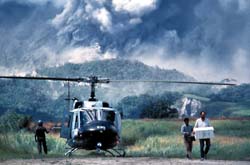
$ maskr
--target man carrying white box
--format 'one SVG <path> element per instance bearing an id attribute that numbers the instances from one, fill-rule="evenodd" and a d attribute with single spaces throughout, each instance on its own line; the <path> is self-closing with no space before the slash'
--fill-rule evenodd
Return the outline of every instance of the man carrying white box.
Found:
<path id="1" fill-rule="evenodd" d="M 211 144 L 210 139 L 210 138 L 214 137 L 213 130 L 214 130 L 210 123 L 209 119 L 206 118 L 206 112 L 202 111 L 200 113 L 200 118 L 196 120 L 196 122 L 194 126 L 194 130 L 195 138 L 198 139 L 199 139 L 200 145 L 200 151 L 201 159 L 202 161 L 207 158 L 207 155 Z M 204 143 L 206 143 L 205 151 L 204 149 Z"/>

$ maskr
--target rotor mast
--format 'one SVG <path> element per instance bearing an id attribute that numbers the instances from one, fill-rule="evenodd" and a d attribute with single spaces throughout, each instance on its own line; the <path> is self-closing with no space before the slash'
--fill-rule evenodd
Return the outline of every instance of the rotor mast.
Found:
<path id="1" fill-rule="evenodd" d="M 89 83 L 90 83 L 91 90 L 90 95 L 89 101 L 97 101 L 97 99 L 95 97 L 95 88 L 97 83 L 108 83 L 111 81 L 108 79 L 100 78 L 100 79 L 96 76 L 90 76 L 86 82 Z"/>
<path id="2" fill-rule="evenodd" d="M 95 83 L 91 83 L 91 91 L 89 101 L 96 101 L 95 94 Z"/>

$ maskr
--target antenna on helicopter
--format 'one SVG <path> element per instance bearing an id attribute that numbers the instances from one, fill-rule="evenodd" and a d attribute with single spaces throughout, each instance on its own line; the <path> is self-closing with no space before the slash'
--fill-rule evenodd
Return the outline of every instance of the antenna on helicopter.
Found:
<path id="1" fill-rule="evenodd" d="M 70 96 L 71 98 L 70 93 L 70 83 L 71 82 L 67 81 L 67 85 L 68 89 L 67 93 L 67 97 L 68 98 L 64 99 L 68 101 L 68 111 L 70 108 Z"/>

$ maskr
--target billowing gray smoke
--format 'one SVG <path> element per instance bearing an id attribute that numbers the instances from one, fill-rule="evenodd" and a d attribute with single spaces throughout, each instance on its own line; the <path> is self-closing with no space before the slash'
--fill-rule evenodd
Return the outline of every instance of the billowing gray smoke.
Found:
<path id="1" fill-rule="evenodd" d="M 22 68 L 24 69 L 55 65 L 60 65 L 66 62 L 79 63 L 92 60 L 114 58 L 123 58 L 136 59 L 150 65 L 157 65 L 164 68 L 175 68 L 202 80 L 219 80 L 223 78 L 235 78 L 241 81 L 250 81 L 250 73 L 248 68 L 250 64 L 250 1 L 246 0 L 159 0 L 82 0 L 55 1 L 51 0 L 42 1 L 30 0 L 23 2 L 12 0 L 0 0 L 0 46 L 1 68 Z"/>

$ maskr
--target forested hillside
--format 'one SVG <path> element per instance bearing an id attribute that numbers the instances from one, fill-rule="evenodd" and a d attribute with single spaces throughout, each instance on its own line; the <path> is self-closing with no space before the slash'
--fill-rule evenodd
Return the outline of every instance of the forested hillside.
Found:
<path id="1" fill-rule="evenodd" d="M 229 87 L 221 90 L 219 93 L 215 94 L 213 94 L 210 96 L 212 101 L 220 101 L 237 102 L 245 102 L 249 101 L 250 103 L 250 84 L 241 84 L 243 85 Z"/>
<path id="2" fill-rule="evenodd" d="M 243 85 L 234 86 L 223 89 L 219 92 L 215 94 L 209 95 L 210 101 L 205 103 L 204 106 L 204 110 L 210 111 L 209 112 L 211 116 L 214 116 L 219 117 L 223 116 L 228 117 L 228 116 L 233 117 L 250 117 L 250 84 L 241 84 Z"/>
<path id="3" fill-rule="evenodd" d="M 51 119 L 56 118 L 61 118 L 63 110 L 68 107 L 67 101 L 64 100 L 67 96 L 67 83 L 58 82 L 25 80 L 6 80 L 2 79 L 0 82 L 0 114 L 2 114 L 9 109 L 17 112 L 31 115 L 35 118 Z M 82 64 L 68 64 L 58 67 L 48 68 L 37 71 L 37 76 L 71 77 L 83 77 L 95 75 L 112 79 L 119 80 L 132 79 L 136 80 L 151 79 L 162 80 L 160 79 L 177 80 L 181 80 L 186 81 L 194 79 L 181 73 L 176 70 L 166 70 L 154 67 L 150 67 L 141 63 L 136 61 L 120 60 L 107 60 L 103 61 L 95 61 Z M 116 83 L 97 87 L 97 98 L 101 100 L 105 100 L 109 102 L 114 106 L 124 97 L 147 93 L 152 95 L 173 89 L 174 90 L 184 88 L 184 86 L 180 86 L 164 84 L 150 84 L 138 83 L 134 84 L 122 83 Z M 71 96 L 86 100 L 89 96 L 89 87 L 83 84 L 71 83 Z"/>
<path id="4" fill-rule="evenodd" d="M 208 99 L 201 100 L 202 105 L 201 110 L 207 110 L 209 115 L 214 117 L 229 116 L 235 117 L 240 116 L 250 116 L 250 84 L 244 84 L 237 86 L 224 88 L 214 93 L 210 86 L 166 84 L 158 83 L 111 83 L 106 85 L 98 85 L 96 91 L 97 99 L 110 102 L 112 106 L 123 112 L 125 118 L 160 118 L 176 116 L 176 110 L 181 107 L 180 100 L 184 97 L 196 97 L 199 101 L 199 96 L 204 96 Z M 68 102 L 64 100 L 67 96 L 67 83 L 46 81 L 20 80 L 8 80 L 0 79 L 0 115 L 4 114 L 8 110 L 30 115 L 35 119 L 51 120 L 60 119 L 63 113 L 63 110 L 68 108 Z M 70 77 L 82 77 L 94 75 L 109 78 L 115 80 L 164 80 L 173 80 L 192 81 L 195 79 L 175 70 L 166 70 L 154 67 L 150 67 L 141 63 L 136 61 L 120 60 L 106 60 L 102 61 L 95 61 L 82 64 L 66 64 L 62 66 L 37 70 L 37 76 Z M 81 83 L 70 83 L 71 89 L 71 97 L 77 97 L 84 100 L 88 99 L 89 95 L 89 86 Z M 190 93 L 193 95 L 184 95 Z M 177 101 L 179 105 L 176 107 Z"/>
<path id="5" fill-rule="evenodd" d="M 185 94 L 185 92 L 179 93 L 181 92 L 166 92 L 162 94 L 158 95 L 149 95 L 145 94 L 137 96 L 129 96 L 122 99 L 118 104 L 117 108 L 123 112 L 125 118 L 138 118 L 142 117 L 142 118 L 146 117 L 153 118 L 161 118 L 165 116 L 163 115 L 169 114 L 169 107 L 176 108 L 180 111 L 180 109 L 184 103 L 181 98 L 187 97 L 185 98 L 195 99 L 201 103 L 201 108 L 200 106 L 199 111 L 206 111 L 209 118 L 210 117 L 243 117 L 250 117 L 250 98 L 249 94 L 250 90 L 250 84 L 241 84 L 243 85 L 234 86 L 221 89 L 219 92 L 210 95 L 206 97 L 199 97 L 204 94 L 202 90 L 198 90 L 194 93 L 197 93 L 196 95 L 192 94 Z M 195 116 L 197 117 L 199 116 L 199 112 L 196 112 Z M 195 105 L 187 105 L 191 107 Z M 200 95 L 197 94 L 200 92 Z"/>
<path id="6" fill-rule="evenodd" d="M 114 59 L 112 60 L 94 61 L 81 64 L 71 64 L 69 63 L 62 66 L 58 67 L 47 68 L 42 70 L 38 70 L 38 74 L 50 76 L 74 77 L 81 77 L 95 75 L 105 77 L 112 79 L 120 79 L 118 80 L 131 79 L 137 80 L 146 79 L 155 79 L 160 80 L 164 79 L 173 80 L 194 80 L 193 78 L 175 70 L 169 70 L 161 69 L 157 67 L 151 67 L 144 64 L 140 62 L 136 61 Z"/>

